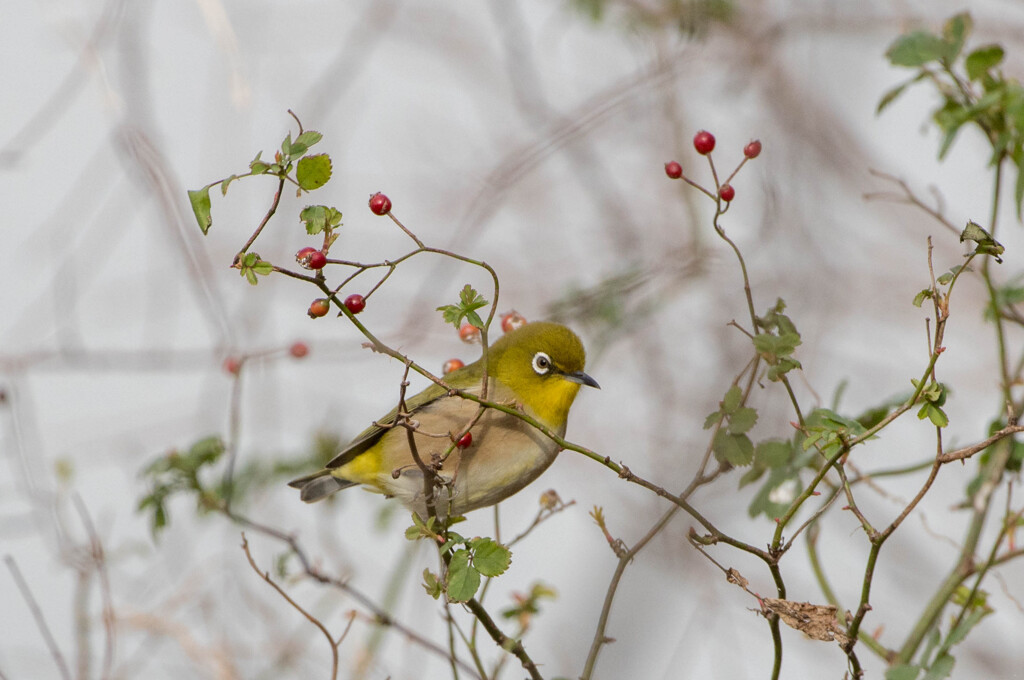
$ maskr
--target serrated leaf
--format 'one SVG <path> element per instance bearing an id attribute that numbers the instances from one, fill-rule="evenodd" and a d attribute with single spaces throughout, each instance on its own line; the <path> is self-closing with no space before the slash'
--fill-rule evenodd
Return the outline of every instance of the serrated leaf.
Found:
<path id="1" fill-rule="evenodd" d="M 480 585 L 480 573 L 469 563 L 470 553 L 466 550 L 459 550 L 454 553 L 448 566 L 446 589 L 449 602 L 465 602 L 473 598 Z"/>
<path id="2" fill-rule="evenodd" d="M 321 187 L 330 180 L 332 173 L 332 166 L 330 157 L 326 154 L 304 156 L 298 161 L 296 171 L 296 178 L 301 188 L 307 191 L 311 191 Z"/>
<path id="3" fill-rule="evenodd" d="M 924 289 L 915 296 L 913 300 L 913 306 L 920 308 L 925 300 L 933 297 L 933 292 L 929 289 Z"/>
<path id="4" fill-rule="evenodd" d="M 210 186 L 206 186 L 198 190 L 189 190 L 188 195 L 195 217 L 204 236 L 208 231 L 212 223 L 211 206 L 211 201 L 209 193 Z"/>
<path id="5" fill-rule="evenodd" d="M 328 209 L 324 206 L 320 205 L 311 205 L 305 207 L 300 213 L 300 219 L 305 225 L 306 230 L 308 234 L 314 235 L 322 232 L 327 224 Z"/>
<path id="6" fill-rule="evenodd" d="M 305 131 L 297 137 L 295 141 L 302 144 L 307 148 L 311 147 L 317 143 L 322 139 L 322 134 L 317 131 L 311 130 Z"/>
<path id="7" fill-rule="evenodd" d="M 1004 247 L 998 242 L 985 230 L 980 225 L 970 220 L 961 234 L 960 241 L 970 240 L 978 244 L 976 251 L 979 254 L 983 254 L 992 255 L 997 262 L 1003 262 L 999 256 L 1005 251 Z"/>
<path id="8" fill-rule="evenodd" d="M 252 268 L 248 267 L 243 269 L 242 274 L 247 280 L 250 284 L 254 286 L 258 284 L 258 280 L 256 275 Z"/>
<path id="9" fill-rule="evenodd" d="M 729 414 L 733 413 L 741 404 L 742 396 L 742 391 L 738 385 L 732 385 L 726 393 L 721 403 L 722 412 Z"/>
<path id="10" fill-rule="evenodd" d="M 921 670 L 919 666 L 911 664 L 902 664 L 902 665 L 891 667 L 886 671 L 884 676 L 885 680 L 916 680 Z"/>
<path id="11" fill-rule="evenodd" d="M 947 271 L 938 277 L 937 282 L 942 285 L 947 285 L 953 280 L 954 274 Z"/>
<path id="12" fill-rule="evenodd" d="M 958 625 L 950 632 L 947 638 L 944 642 L 944 648 L 948 649 L 964 640 L 968 634 L 983 618 L 993 612 L 988 606 L 981 606 L 974 609 L 960 621 Z"/>
<path id="13" fill-rule="evenodd" d="M 965 59 L 965 69 L 970 80 L 975 81 L 981 79 L 988 71 L 1001 63 L 1004 57 L 1004 50 L 999 44 L 993 44 L 980 47 L 972 51 Z"/>
<path id="14" fill-rule="evenodd" d="M 713 443 L 713 450 L 717 460 L 739 467 L 748 465 L 752 463 L 754 454 L 754 446 L 750 439 L 744 434 L 734 435 L 720 429 L 716 434 Z"/>
<path id="15" fill-rule="evenodd" d="M 728 431 L 731 434 L 743 434 L 747 432 L 756 424 L 758 417 L 757 411 L 749 407 L 741 407 L 732 413 L 729 420 Z"/>
<path id="16" fill-rule="evenodd" d="M 483 538 L 470 541 L 470 546 L 473 552 L 472 564 L 483 576 L 492 577 L 498 576 L 507 570 L 511 562 L 511 550 L 490 538 Z"/>
<path id="17" fill-rule="evenodd" d="M 707 415 L 703 427 L 704 430 L 710 429 L 716 425 L 721 421 L 723 417 L 723 413 L 720 411 L 716 411 Z"/>
<path id="18" fill-rule="evenodd" d="M 273 264 L 267 261 L 261 260 L 254 265 L 253 269 L 257 274 L 262 275 L 270 275 L 273 271 Z"/>
<path id="19" fill-rule="evenodd" d="M 281 145 L 281 151 L 282 155 L 286 158 L 291 155 L 292 151 L 292 141 L 290 131 L 286 136 Z"/>

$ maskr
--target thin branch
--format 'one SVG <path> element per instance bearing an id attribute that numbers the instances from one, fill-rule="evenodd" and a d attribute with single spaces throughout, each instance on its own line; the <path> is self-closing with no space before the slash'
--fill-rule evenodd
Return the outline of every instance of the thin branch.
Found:
<path id="1" fill-rule="evenodd" d="M 269 572 L 261 571 L 257 565 L 249 549 L 249 545 L 244 532 L 241 533 L 242 541 L 241 546 L 252 569 L 294 608 L 319 629 L 327 639 L 331 649 L 332 659 L 332 666 L 331 679 L 334 680 L 337 676 L 339 663 L 338 646 L 340 639 L 336 642 L 330 633 L 321 621 L 307 611 L 296 602 L 279 586 L 269 577 Z"/>
<path id="2" fill-rule="evenodd" d="M 65 680 L 71 680 L 71 674 L 68 666 L 47 624 L 44 616 L 27 583 L 24 579 L 12 555 L 5 555 L 4 559 L 19 589 L 35 620 L 41 634 L 57 666 L 61 676 Z"/>

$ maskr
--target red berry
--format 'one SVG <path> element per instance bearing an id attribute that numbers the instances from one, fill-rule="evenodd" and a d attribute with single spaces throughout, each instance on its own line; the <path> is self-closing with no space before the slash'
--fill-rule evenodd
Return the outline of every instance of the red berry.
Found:
<path id="1" fill-rule="evenodd" d="M 330 311 L 330 302 L 325 298 L 318 298 L 311 303 L 307 313 L 312 318 L 319 318 L 324 316 Z"/>
<path id="2" fill-rule="evenodd" d="M 467 322 L 462 325 L 459 330 L 459 337 L 465 342 L 471 344 L 480 341 L 480 329 L 473 325 Z"/>
<path id="3" fill-rule="evenodd" d="M 222 365 L 224 371 L 232 375 L 238 375 L 241 369 L 241 359 L 232 356 L 225 359 Z"/>
<path id="4" fill-rule="evenodd" d="M 347 309 L 353 314 L 358 314 L 366 307 L 365 298 L 359 294 L 352 294 L 347 297 L 344 302 Z"/>
<path id="5" fill-rule="evenodd" d="M 754 159 L 761 153 L 762 145 L 759 140 L 754 140 L 747 144 L 744 149 L 744 156 L 749 159 Z"/>
<path id="6" fill-rule="evenodd" d="M 308 355 L 309 349 L 305 342 L 297 341 L 290 346 L 289 351 L 292 357 L 299 359 Z"/>
<path id="7" fill-rule="evenodd" d="M 682 168 L 680 164 L 676 161 L 672 161 L 665 164 L 665 171 L 667 176 L 672 179 L 679 179 L 682 175 Z"/>
<path id="8" fill-rule="evenodd" d="M 444 363 L 442 371 L 444 375 L 464 367 L 464 362 L 456 358 L 452 358 Z"/>
<path id="9" fill-rule="evenodd" d="M 461 449 L 468 448 L 472 443 L 472 433 L 467 431 L 466 433 L 462 435 L 456 443 L 456 446 Z"/>
<path id="10" fill-rule="evenodd" d="M 506 333 L 519 328 L 526 324 L 527 322 L 526 318 L 513 309 L 512 311 L 502 316 L 501 323 L 502 330 Z"/>
<path id="11" fill-rule="evenodd" d="M 715 147 L 715 138 L 711 133 L 701 129 L 695 136 L 693 140 L 694 147 L 699 154 L 706 155 L 712 152 Z"/>
<path id="12" fill-rule="evenodd" d="M 735 190 L 730 184 L 725 184 L 720 187 L 719 191 L 719 195 L 722 200 L 729 202 L 733 200 L 735 196 Z"/>
<path id="13" fill-rule="evenodd" d="M 322 269 L 326 264 L 326 255 L 321 251 L 311 247 L 305 247 L 296 253 L 296 261 L 304 268 L 314 270 Z"/>
<path id="14" fill-rule="evenodd" d="M 374 214 L 382 216 L 387 214 L 390 212 L 392 205 L 391 200 L 384 194 L 379 192 L 372 195 L 369 200 L 369 207 Z"/>

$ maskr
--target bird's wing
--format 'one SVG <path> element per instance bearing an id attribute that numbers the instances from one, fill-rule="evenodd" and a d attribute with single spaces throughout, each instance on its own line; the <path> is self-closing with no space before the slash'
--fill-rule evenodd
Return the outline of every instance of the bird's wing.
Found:
<path id="1" fill-rule="evenodd" d="M 397 407 L 366 429 L 355 438 L 331 460 L 326 464 L 325 469 L 335 469 L 343 466 L 374 446 L 396 420 L 398 409 Z M 406 407 L 410 415 L 447 394 L 446 390 L 437 384 L 433 384 L 414 396 L 406 400 Z"/>

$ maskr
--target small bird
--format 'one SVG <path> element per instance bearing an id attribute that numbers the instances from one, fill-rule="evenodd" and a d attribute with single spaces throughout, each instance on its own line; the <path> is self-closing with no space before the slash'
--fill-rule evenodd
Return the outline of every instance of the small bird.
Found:
<path id="1" fill-rule="evenodd" d="M 550 466 L 560 449 L 553 440 L 521 419 L 495 409 L 486 409 L 435 472 L 444 484 L 434 487 L 435 513 L 440 517 L 461 515 L 472 510 L 496 504 L 527 486 Z M 568 327 L 538 320 L 511 331 L 491 345 L 487 354 L 488 400 L 518 408 L 563 437 L 569 410 L 582 384 L 599 388 L 598 383 L 584 372 L 585 350 L 580 340 Z M 361 433 L 319 472 L 291 481 L 288 486 L 300 489 L 303 502 L 316 502 L 339 490 L 356 485 L 396 498 L 423 517 L 427 517 L 424 474 L 412 455 L 407 427 L 396 426 L 397 408 Z M 425 464 L 440 462 L 439 458 L 470 423 L 479 408 L 474 401 L 450 395 L 444 387 L 434 384 L 405 401 L 409 420 L 414 426 L 416 453 Z M 443 376 L 451 387 L 480 396 L 484 369 L 482 359 Z"/>

